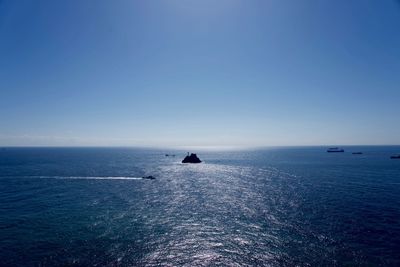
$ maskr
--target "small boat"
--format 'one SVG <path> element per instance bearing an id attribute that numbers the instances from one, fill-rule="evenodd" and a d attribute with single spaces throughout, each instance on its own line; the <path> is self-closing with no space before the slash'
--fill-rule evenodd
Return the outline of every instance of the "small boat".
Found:
<path id="1" fill-rule="evenodd" d="M 155 177 L 150 175 L 151 176 L 143 176 L 142 179 L 147 179 L 152 180 L 157 179 Z"/>
<path id="2" fill-rule="evenodd" d="M 364 153 L 360 152 L 354 152 L 351 154 L 356 155 L 360 155 Z"/>
<path id="3" fill-rule="evenodd" d="M 396 155 L 394 155 L 389 158 L 393 159 L 400 159 L 400 154 Z"/>
<path id="4" fill-rule="evenodd" d="M 326 151 L 330 153 L 333 152 L 344 152 L 344 150 L 342 149 L 337 148 L 339 147 L 334 147 L 330 148 Z"/>

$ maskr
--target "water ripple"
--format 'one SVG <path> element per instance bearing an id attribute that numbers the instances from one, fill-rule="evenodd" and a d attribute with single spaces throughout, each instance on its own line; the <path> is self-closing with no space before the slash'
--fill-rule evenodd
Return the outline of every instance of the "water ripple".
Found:
<path id="1" fill-rule="evenodd" d="M 43 156 L 34 164 L 36 158 L 1 167 L 0 204 L 1 264 L 7 266 L 52 266 L 56 265 L 89 266 L 334 266 L 351 265 L 396 266 L 400 261 L 397 255 L 400 237 L 399 187 L 400 169 L 391 162 L 379 169 L 374 163 L 364 163 L 363 168 L 353 163 L 333 162 L 333 158 L 322 164 L 320 155 L 295 161 L 272 159 L 267 154 L 243 153 L 248 157 L 253 157 L 255 163 L 248 164 L 237 159 L 241 154 L 233 154 L 231 161 L 216 162 L 211 160 L 195 165 L 182 164 L 171 158 L 162 158 L 154 152 L 132 156 L 130 151 L 104 152 L 92 163 L 63 155 L 59 162 L 53 163 L 53 156 Z M 155 175 L 156 180 L 138 182 L 146 175 Z"/>

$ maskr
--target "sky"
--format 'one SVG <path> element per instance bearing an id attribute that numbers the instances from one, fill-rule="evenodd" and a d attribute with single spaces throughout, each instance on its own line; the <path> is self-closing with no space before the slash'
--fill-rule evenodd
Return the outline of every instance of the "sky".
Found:
<path id="1" fill-rule="evenodd" d="M 0 0 L 0 146 L 152 146 L 156 147 L 205 146 L 237 147 L 311 145 L 359 145 L 400 144 L 400 2 L 393 0 L 218 0 L 164 0 L 144 1 L 118 0 L 114 1 L 96 0 Z"/>

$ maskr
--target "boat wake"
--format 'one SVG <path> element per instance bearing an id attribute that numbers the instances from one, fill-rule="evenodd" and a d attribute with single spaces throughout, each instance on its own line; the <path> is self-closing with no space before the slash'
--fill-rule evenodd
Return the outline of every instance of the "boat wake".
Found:
<path id="1" fill-rule="evenodd" d="M 69 180 L 67 179 L 74 180 L 142 180 L 145 178 L 141 177 L 137 177 L 121 176 L 12 176 L 6 177 L 8 176 L 4 176 L 0 178 L 21 178 L 42 179 L 58 179 Z"/>

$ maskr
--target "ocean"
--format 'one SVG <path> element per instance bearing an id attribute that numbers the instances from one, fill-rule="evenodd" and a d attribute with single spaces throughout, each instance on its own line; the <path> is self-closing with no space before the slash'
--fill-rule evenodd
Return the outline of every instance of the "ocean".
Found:
<path id="1" fill-rule="evenodd" d="M 187 151 L 122 148 L 0 148 L 0 266 L 400 266 L 400 160 L 390 159 L 391 155 L 400 153 L 400 146 L 344 147 L 345 153 L 326 153 L 326 147 L 303 147 L 271 148 L 237 151 L 194 151 L 203 162 L 199 164 L 181 164 Z M 148 175 L 155 176 L 154 180 L 140 178 Z M 352 151 L 362 151 L 363 155 L 352 155 Z M 167 157 L 165 153 L 177 155 Z"/>

